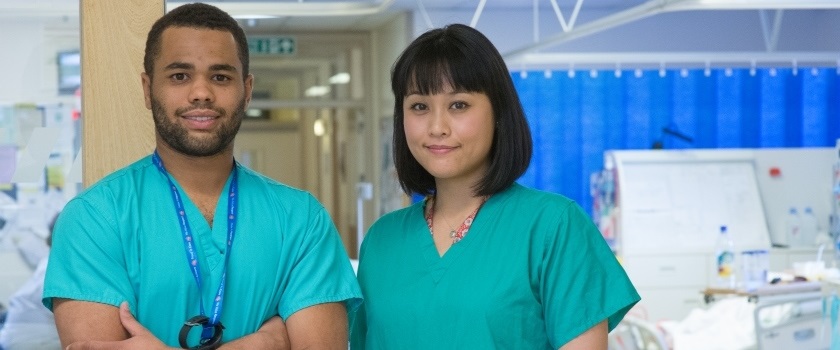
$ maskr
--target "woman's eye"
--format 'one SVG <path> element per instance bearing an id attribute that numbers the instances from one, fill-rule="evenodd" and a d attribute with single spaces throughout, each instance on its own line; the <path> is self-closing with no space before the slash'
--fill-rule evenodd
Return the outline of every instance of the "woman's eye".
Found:
<path id="1" fill-rule="evenodd" d="M 419 103 L 415 103 L 410 105 L 410 109 L 412 110 L 419 111 L 426 110 L 426 105 L 424 104 Z"/>
<path id="2" fill-rule="evenodd" d="M 468 104 L 462 101 L 457 101 L 459 102 L 454 102 L 451 106 L 451 108 L 456 109 L 464 109 L 468 107 Z"/>

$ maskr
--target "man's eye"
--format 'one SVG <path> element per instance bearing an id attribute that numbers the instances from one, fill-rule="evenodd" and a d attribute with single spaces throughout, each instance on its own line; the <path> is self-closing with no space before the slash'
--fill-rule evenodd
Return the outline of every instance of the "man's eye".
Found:
<path id="1" fill-rule="evenodd" d="M 187 75 L 183 73 L 176 73 L 171 76 L 173 80 L 182 81 L 180 80 L 185 80 L 187 77 Z"/>
<path id="2" fill-rule="evenodd" d="M 231 78 L 227 76 L 223 75 L 214 75 L 213 78 L 213 80 L 220 82 L 229 81 L 231 80 Z"/>

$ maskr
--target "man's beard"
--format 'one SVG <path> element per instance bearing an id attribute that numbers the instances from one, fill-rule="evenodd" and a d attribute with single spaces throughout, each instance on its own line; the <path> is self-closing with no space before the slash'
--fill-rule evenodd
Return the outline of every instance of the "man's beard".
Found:
<path id="1" fill-rule="evenodd" d="M 220 153 L 227 148 L 234 139 L 241 125 L 242 120 L 245 114 L 245 100 L 243 99 L 227 120 L 222 122 L 212 138 L 205 139 L 191 138 L 186 128 L 170 119 L 160 102 L 152 95 L 151 101 L 152 110 L 156 131 L 169 146 L 180 153 L 191 156 L 200 157 L 212 156 Z M 191 107 L 176 109 L 175 114 L 176 118 L 190 110 L 198 108 L 213 110 L 223 118 L 228 115 L 224 109 L 215 107 L 208 103 L 194 103 Z"/>

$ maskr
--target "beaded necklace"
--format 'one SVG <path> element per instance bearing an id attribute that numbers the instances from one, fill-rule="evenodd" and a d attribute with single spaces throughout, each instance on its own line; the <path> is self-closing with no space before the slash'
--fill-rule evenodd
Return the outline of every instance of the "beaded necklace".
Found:
<path id="1" fill-rule="evenodd" d="M 450 229 L 449 236 L 453 240 L 453 244 L 457 243 L 465 237 L 471 226 L 478 211 L 489 198 L 489 196 L 485 196 L 479 205 L 464 221 L 457 229 Z M 431 235 L 434 236 L 433 227 L 434 212 L 435 208 L 434 204 L 435 196 L 429 196 L 426 203 L 429 208 L 428 213 L 425 219 Z"/>

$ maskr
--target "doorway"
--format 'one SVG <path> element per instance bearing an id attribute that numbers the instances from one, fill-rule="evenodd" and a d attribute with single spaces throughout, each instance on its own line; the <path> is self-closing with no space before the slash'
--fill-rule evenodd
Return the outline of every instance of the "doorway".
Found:
<path id="1" fill-rule="evenodd" d="M 357 239 L 357 218 L 356 183 L 371 171 L 364 164 L 365 155 L 372 146 L 365 143 L 364 122 L 370 94 L 365 92 L 366 73 L 362 65 L 369 50 L 369 34 L 309 33 L 283 36 L 293 38 L 296 47 L 291 55 L 251 54 L 250 70 L 255 77 L 253 98 L 235 142 L 235 154 L 239 162 L 279 182 L 312 193 L 329 213 L 350 256 L 355 258 Z M 259 35 L 265 39 L 271 35 Z"/>

